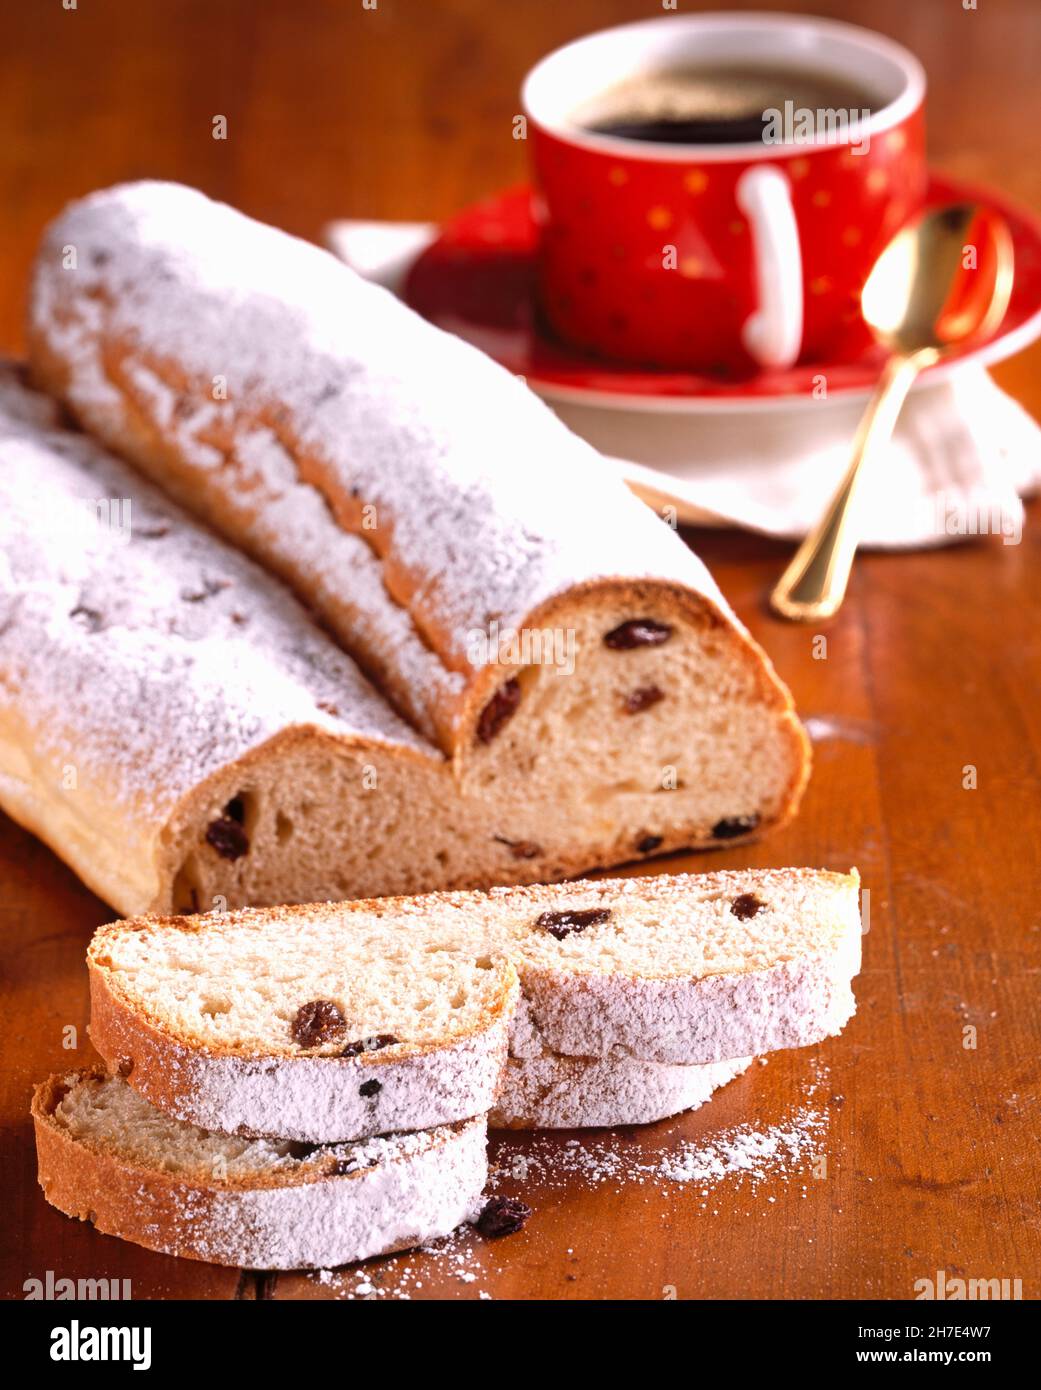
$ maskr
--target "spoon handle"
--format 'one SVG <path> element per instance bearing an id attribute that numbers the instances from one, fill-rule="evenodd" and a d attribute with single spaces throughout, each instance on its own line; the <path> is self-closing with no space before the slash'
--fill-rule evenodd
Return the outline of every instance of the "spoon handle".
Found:
<path id="1" fill-rule="evenodd" d="M 792 621 L 811 621 L 834 616 L 843 602 L 854 555 L 859 541 L 855 501 L 859 481 L 866 464 L 887 445 L 909 390 L 918 373 L 939 356 L 935 349 L 929 348 L 912 353 L 891 356 L 858 426 L 847 471 L 819 523 L 804 539 L 771 594 L 770 605 L 776 613 Z"/>

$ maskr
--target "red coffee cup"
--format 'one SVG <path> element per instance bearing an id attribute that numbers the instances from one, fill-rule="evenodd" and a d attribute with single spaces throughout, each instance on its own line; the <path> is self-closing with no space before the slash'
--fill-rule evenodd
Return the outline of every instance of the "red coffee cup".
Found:
<path id="1" fill-rule="evenodd" d="M 806 361 L 831 361 L 856 353 L 865 343 L 858 298 L 870 268 L 888 241 L 922 201 L 926 180 L 923 111 L 925 75 L 915 56 L 884 36 L 843 23 L 801 16 L 721 13 L 653 19 L 589 35 L 547 56 L 530 72 L 522 89 L 537 190 L 535 206 L 540 229 L 540 301 L 549 325 L 561 338 L 586 351 L 641 365 L 739 374 Z M 763 126 L 766 138 L 751 144 L 657 144 L 595 132 L 577 125 L 573 114 L 585 101 L 645 72 L 716 64 L 811 70 L 870 92 L 871 116 L 841 122 L 842 112 L 816 113 L 809 123 L 795 110 Z"/>

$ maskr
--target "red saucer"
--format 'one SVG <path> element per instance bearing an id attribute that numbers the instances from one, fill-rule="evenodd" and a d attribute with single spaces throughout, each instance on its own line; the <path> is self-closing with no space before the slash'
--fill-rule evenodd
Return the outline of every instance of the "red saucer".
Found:
<path id="1" fill-rule="evenodd" d="M 529 187 L 522 185 L 471 207 L 450 221 L 408 271 L 403 290 L 405 300 L 428 320 L 476 345 L 547 397 L 628 408 L 673 410 L 774 403 L 791 398 L 810 398 L 822 372 L 826 372 L 828 395 L 869 392 L 876 384 L 883 357 L 874 347 L 845 362 L 797 364 L 785 370 L 767 370 L 747 379 L 727 380 L 695 373 L 652 371 L 587 356 L 554 339 L 537 319 L 534 290 L 536 238 Z M 1008 310 L 999 331 L 990 340 L 954 355 L 928 373 L 933 379 L 961 361 L 991 362 L 1010 356 L 1041 335 L 1041 221 L 992 192 L 946 176 L 932 175 L 927 195 L 928 203 L 973 200 L 1000 211 L 1010 225 L 1015 251 L 1015 282 Z"/>

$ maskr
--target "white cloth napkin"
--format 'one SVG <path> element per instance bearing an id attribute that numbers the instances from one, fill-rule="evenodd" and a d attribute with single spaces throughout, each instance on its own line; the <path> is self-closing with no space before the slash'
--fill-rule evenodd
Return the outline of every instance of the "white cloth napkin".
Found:
<path id="1" fill-rule="evenodd" d="M 674 508 L 679 520 L 708 525 L 735 526 L 783 538 L 799 537 L 816 522 L 845 469 L 864 397 L 833 398 L 691 412 L 636 411 L 550 400 L 562 420 L 618 465 L 632 488 L 657 508 Z M 883 464 L 864 474 L 857 503 L 863 544 L 877 548 L 909 548 L 947 543 L 975 534 L 998 534 L 1008 544 L 1018 543 L 1023 526 L 1022 497 L 1041 489 L 1041 427 L 997 385 L 983 367 L 966 363 L 938 381 L 922 380 L 909 397 Z M 435 224 L 339 221 L 326 228 L 327 244 L 358 272 L 396 291 L 411 262 L 436 234 Z"/>

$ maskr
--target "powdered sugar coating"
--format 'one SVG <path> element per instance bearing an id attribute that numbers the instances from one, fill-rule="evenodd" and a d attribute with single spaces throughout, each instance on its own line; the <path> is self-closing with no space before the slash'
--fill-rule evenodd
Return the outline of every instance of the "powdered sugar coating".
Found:
<path id="1" fill-rule="evenodd" d="M 189 1192 L 185 1194 L 178 1222 L 160 1248 L 216 1263 L 266 1269 L 334 1267 L 395 1250 L 409 1248 L 447 1234 L 474 1215 L 487 1178 L 486 1127 L 482 1118 L 438 1134 L 440 1142 L 389 1164 L 380 1164 L 342 1179 L 331 1179 L 319 1184 L 211 1194 L 202 1220 Z"/>
<path id="2" fill-rule="evenodd" d="M 714 1091 L 747 1070 L 754 1059 L 747 1057 L 704 1065 L 668 1065 L 620 1057 L 602 1058 L 563 1057 L 549 1052 L 539 1056 L 508 1059 L 501 1090 L 489 1118 L 490 1128 L 571 1128 L 604 1127 L 650 1123 L 706 1103 Z"/>
<path id="3" fill-rule="evenodd" d="M 171 1254 L 229 1265 L 278 1269 L 334 1266 L 417 1244 L 446 1234 L 475 1214 L 487 1176 L 486 1126 L 483 1118 L 418 1133 L 370 1139 L 348 1147 L 332 1145 L 297 1161 L 274 1145 L 268 1162 L 258 1151 L 246 1170 L 214 1174 L 209 1164 L 228 1144 L 153 1111 L 145 1124 L 150 1136 L 125 1135 L 126 1119 L 106 1133 L 68 1125 L 53 1100 L 60 1091 L 53 1078 L 38 1089 L 34 1101 L 40 1181 L 48 1200 L 70 1215 L 90 1218 L 98 1229 Z M 197 1152 L 199 1171 L 164 1161 L 163 1151 Z M 125 1089 L 125 1083 L 111 1078 L 100 1085 Z M 80 1079 L 75 1073 L 60 1084 L 75 1087 Z"/>
<path id="4" fill-rule="evenodd" d="M 8 372 L 0 372 L 0 625 L 3 634 L 0 706 L 33 713 L 36 757 L 60 768 L 73 754 L 80 786 L 87 780 L 100 799 L 136 806 L 142 815 L 159 822 L 205 777 L 293 725 L 313 725 L 344 736 L 417 750 L 439 760 L 441 755 L 406 725 L 279 584 L 237 552 L 198 527 L 151 485 L 87 439 L 57 427 L 52 404 L 28 391 Z M 66 743 L 69 728 L 77 731 L 74 751 Z"/>
<path id="5" fill-rule="evenodd" d="M 54 1109 L 55 1118 L 78 1142 L 105 1146 L 117 1144 L 122 1157 L 141 1166 L 198 1179 L 236 1184 L 261 1177 L 286 1184 L 309 1181 L 328 1175 L 334 1162 L 340 1176 L 415 1154 L 440 1141 L 445 1135 L 433 1127 L 421 1132 L 367 1137 L 353 1142 L 318 1145 L 294 1144 L 292 1134 L 280 1137 L 243 1137 L 215 1133 L 157 1109 L 119 1076 L 71 1072 L 61 1080 L 65 1093 Z"/>
<path id="6" fill-rule="evenodd" d="M 240 471 L 235 486 L 247 501 L 251 515 L 247 529 L 250 542 L 290 574 L 306 572 L 315 611 L 327 616 L 340 615 L 339 629 L 355 650 L 376 655 L 383 669 L 393 673 L 395 691 L 404 695 L 405 713 L 425 737 L 434 738 L 436 730 L 428 712 L 432 703 L 459 695 L 465 684 L 463 676 L 446 668 L 435 651 L 420 636 L 407 609 L 396 604 L 387 592 L 380 560 L 364 539 L 339 525 L 319 489 L 300 480 L 296 463 L 270 428 L 258 427 L 237 432 L 234 457 Z M 146 401 L 169 441 L 205 472 L 226 467 L 225 455 L 199 439 L 219 420 L 220 408 L 215 402 L 187 409 L 177 403 L 183 400 L 145 361 L 124 363 L 123 371 L 139 401 Z M 103 429 L 110 413 L 114 424 L 126 403 L 105 379 L 89 390 L 78 386 L 77 404 L 85 421 Z M 93 412 L 101 401 L 108 402 L 107 411 L 95 421 Z M 89 395 L 89 405 L 82 404 L 83 395 Z"/>
<path id="7" fill-rule="evenodd" d="M 472 347 L 422 321 L 385 291 L 355 275 L 330 255 L 176 185 L 143 182 L 107 190 L 72 205 L 50 229 L 38 260 L 32 312 L 35 330 L 73 369 L 67 395 L 78 415 L 104 436 L 117 438 L 126 431 L 126 403 L 101 356 L 105 338 L 133 345 L 122 369 L 141 374 L 157 363 L 165 379 L 189 382 L 195 402 L 217 377 L 227 382 L 228 399 L 215 409 L 234 419 L 238 401 L 248 395 L 251 418 L 270 414 L 281 435 L 325 470 L 340 495 L 372 508 L 379 534 L 373 538 L 394 600 L 404 606 L 421 640 L 435 650 L 448 674 L 472 669 L 471 637 L 494 621 L 516 628 L 543 601 L 597 577 L 656 578 L 691 587 L 731 616 L 708 572 L 671 530 L 642 505 L 591 448 L 571 434 L 522 383 Z M 155 395 L 154 418 L 203 469 L 220 467 L 210 406 L 178 416 L 177 393 L 152 373 L 144 388 Z M 262 506 L 279 497 L 286 525 L 295 533 L 310 504 L 299 496 L 312 485 L 287 479 L 276 448 L 261 440 L 253 458 Z M 391 663 L 419 659 L 414 647 L 388 628 L 385 637 Z M 335 556 L 335 583 L 349 594 L 357 575 Z M 372 575 L 360 564 L 360 581 L 371 599 Z M 76 248 L 75 270 L 62 265 L 67 246 Z M 274 419 L 290 402 L 292 420 Z"/>
<path id="8" fill-rule="evenodd" d="M 523 1003 L 546 1046 L 557 1052 L 573 1056 L 632 1057 L 659 1063 L 702 1064 L 733 1056 L 800 1047 L 838 1033 L 856 1010 L 850 979 L 859 967 L 859 939 L 848 938 L 840 950 L 739 974 L 714 975 L 696 980 L 613 979 L 609 976 L 522 969 Z"/>
<path id="9" fill-rule="evenodd" d="M 477 1035 L 437 1049 L 389 1061 L 349 1059 L 317 1059 L 310 1065 L 197 1055 L 185 1059 L 181 1107 L 171 1112 L 208 1128 L 282 1136 L 312 1142 L 323 1142 L 336 1135 L 358 1138 L 412 1130 L 423 1130 L 488 1113 L 498 1090 L 506 1053 L 506 1024 L 499 1023 Z M 361 1087 L 375 1080 L 380 1090 L 372 1096 L 363 1095 Z"/>
<path id="10" fill-rule="evenodd" d="M 288 1057 L 216 1055 L 166 1039 L 153 1049 L 141 1032 L 122 1030 L 117 1011 L 94 1009 L 91 1039 L 113 1067 L 123 1058 L 133 1059 L 132 1084 L 143 1096 L 175 1118 L 218 1133 L 266 1136 L 325 1144 L 338 1140 L 353 1141 L 377 1135 L 427 1129 L 488 1113 L 498 1090 L 507 1052 L 507 1019 L 497 1018 L 474 1034 L 424 1051 L 411 1048 L 392 1049 L 359 1057 Z M 375 1082 L 377 1090 L 367 1093 L 361 1089 Z"/>

